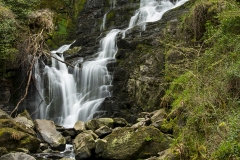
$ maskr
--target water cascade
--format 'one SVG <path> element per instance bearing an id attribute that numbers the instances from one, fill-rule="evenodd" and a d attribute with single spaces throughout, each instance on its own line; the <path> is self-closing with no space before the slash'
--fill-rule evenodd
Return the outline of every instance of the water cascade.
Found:
<path id="1" fill-rule="evenodd" d="M 106 29 L 106 23 L 107 15 L 109 11 L 108 11 L 104 14 L 103 19 L 103 21 L 101 26 L 100 27 L 100 31 L 102 31 Z M 116 0 L 110 0 L 110 5 L 109 3 L 110 7 L 110 10 L 115 8 L 116 6 Z"/>
<path id="2" fill-rule="evenodd" d="M 117 36 L 121 33 L 124 38 L 126 32 L 135 26 L 139 26 L 145 31 L 147 22 L 152 22 L 160 20 L 165 12 L 181 5 L 189 0 L 178 0 L 174 4 L 168 0 L 140 0 L 140 8 L 135 13 L 130 20 L 128 28 L 123 30 L 115 29 L 111 30 L 100 42 L 99 51 L 95 54 L 95 58 L 82 62 L 81 57 L 78 61 L 83 63 L 80 70 L 77 62 L 74 69 L 70 69 L 63 63 L 56 60 L 57 58 L 64 62 L 63 52 L 69 49 L 70 45 L 64 45 L 57 50 L 52 52 L 52 56 L 56 57 L 56 59 L 52 58 L 52 67 L 45 65 L 45 66 L 43 75 L 39 76 L 38 67 L 36 64 L 36 77 L 38 84 L 38 89 L 41 95 L 44 99 L 44 103 L 41 103 L 40 108 L 40 113 L 39 117 L 42 118 L 52 119 L 52 117 L 59 117 L 53 120 L 59 124 L 63 125 L 67 127 L 72 127 L 77 120 L 85 121 L 91 119 L 97 110 L 99 105 L 103 102 L 105 98 L 111 96 L 112 77 L 107 68 L 107 64 L 111 61 L 115 60 L 115 56 L 118 50 L 116 43 Z M 114 0 L 110 2 L 113 9 L 116 4 L 116 1 Z M 48 90 L 43 90 L 45 84 L 48 86 Z M 43 82 L 44 76 L 47 82 Z M 106 20 L 106 13 L 103 18 Z"/>

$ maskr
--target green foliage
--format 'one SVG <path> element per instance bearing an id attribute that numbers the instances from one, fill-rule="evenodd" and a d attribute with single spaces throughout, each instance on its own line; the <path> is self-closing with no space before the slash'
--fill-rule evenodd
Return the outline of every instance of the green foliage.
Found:
<path id="1" fill-rule="evenodd" d="M 17 37 L 16 35 L 17 31 L 17 22 L 15 18 L 15 16 L 12 11 L 5 6 L 4 6 L 2 2 L 0 0 L 0 40 L 1 38 L 0 45 L 0 75 L 9 76 L 5 73 L 5 69 L 7 65 L 9 66 L 14 59 L 15 59 L 17 51 L 14 45 L 15 42 Z"/>
<path id="2" fill-rule="evenodd" d="M 75 7 L 74 5 L 75 9 L 75 18 L 76 20 L 78 15 L 84 8 L 85 3 L 86 5 L 86 0 L 77 0 L 75 3 Z"/>
<path id="3" fill-rule="evenodd" d="M 144 139 L 148 142 L 150 142 L 154 139 L 149 136 L 151 135 L 149 135 Z"/>
<path id="4" fill-rule="evenodd" d="M 190 45 L 186 46 L 196 51 L 193 57 L 184 57 L 186 63 L 185 66 L 174 61 L 168 61 L 166 65 L 168 80 L 172 80 L 163 100 L 168 100 L 172 109 L 172 112 L 176 112 L 175 124 L 180 127 L 175 143 L 173 147 L 178 148 L 180 145 L 186 159 L 217 159 L 221 160 L 228 159 L 236 159 L 240 157 L 240 142 L 239 138 L 240 129 L 239 125 L 240 121 L 239 112 L 240 114 L 240 76 L 239 72 L 240 64 L 239 48 L 240 40 L 240 5 L 233 0 L 228 0 L 224 1 L 220 0 L 198 0 L 192 7 L 190 13 L 183 18 L 183 30 L 191 34 L 191 40 L 186 39 Z M 176 44 L 173 46 L 180 46 L 181 42 L 172 41 L 168 44 Z M 174 75 L 170 74 L 174 66 Z M 168 50 L 166 55 L 173 55 Z M 179 47 L 179 51 L 184 50 Z M 199 18 L 199 22 L 195 23 Z"/>
<path id="5" fill-rule="evenodd" d="M 23 19 L 27 17 L 26 16 L 30 13 L 37 3 L 39 3 L 39 0 L 6 0 L 2 2 L 4 3 L 4 4 L 10 8 L 8 9 L 10 9 L 16 14 L 19 19 Z"/>

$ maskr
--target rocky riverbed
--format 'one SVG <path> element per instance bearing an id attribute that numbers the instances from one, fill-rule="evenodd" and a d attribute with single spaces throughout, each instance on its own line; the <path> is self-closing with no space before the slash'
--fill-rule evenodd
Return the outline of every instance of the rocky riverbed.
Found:
<path id="1" fill-rule="evenodd" d="M 103 160 L 108 159 L 121 160 L 144 159 L 163 159 L 167 157 L 170 159 L 176 159 L 179 155 L 170 150 L 169 147 L 173 141 L 172 130 L 172 126 L 166 125 L 166 121 L 173 114 L 167 115 L 164 109 L 160 109 L 150 113 L 146 112 L 140 113 L 136 123 L 130 125 L 124 118 L 103 118 L 93 119 L 87 122 L 77 121 L 73 128 L 66 128 L 59 126 L 48 120 L 42 119 L 37 119 L 33 121 L 26 110 L 15 118 L 11 118 L 8 114 L 1 110 L 0 111 L 0 159 L 4 160 L 27 159 L 31 160 L 38 159 L 57 159 L 66 160 L 74 159 L 78 160 L 91 159 L 99 159 Z"/>

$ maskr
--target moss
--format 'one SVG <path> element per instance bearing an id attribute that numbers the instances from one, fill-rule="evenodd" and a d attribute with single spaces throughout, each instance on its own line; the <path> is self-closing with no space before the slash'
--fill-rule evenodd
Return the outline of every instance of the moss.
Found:
<path id="1" fill-rule="evenodd" d="M 80 13 L 81 13 L 84 8 L 85 4 L 86 4 L 86 0 L 76 0 L 74 7 L 75 8 L 75 12 L 74 16 L 76 20 L 79 14 Z"/>
<path id="2" fill-rule="evenodd" d="M 78 16 L 78 15 L 83 9 L 86 2 L 86 0 L 82 0 L 72 1 L 61 0 L 53 1 L 44 0 L 40 2 L 39 8 L 45 8 L 46 6 L 55 12 L 54 17 L 54 24 L 56 29 L 55 30 L 51 35 L 49 34 L 49 38 L 47 41 L 48 46 L 49 44 L 50 49 L 54 49 L 64 44 L 69 43 L 75 38 L 76 23 Z"/>
<path id="3" fill-rule="evenodd" d="M 66 139 L 63 137 L 59 139 L 58 143 L 61 144 L 65 144 L 66 143 Z"/>
<path id="4" fill-rule="evenodd" d="M 116 16 L 116 14 L 114 10 L 111 10 L 107 15 L 107 21 L 109 21 Z"/>

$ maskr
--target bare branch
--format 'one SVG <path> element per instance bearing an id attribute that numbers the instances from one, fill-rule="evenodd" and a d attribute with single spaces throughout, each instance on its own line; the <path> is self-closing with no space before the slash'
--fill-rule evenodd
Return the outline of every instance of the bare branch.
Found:
<path id="1" fill-rule="evenodd" d="M 27 96 L 28 90 L 30 83 L 32 75 L 32 70 L 34 65 L 35 59 L 35 57 L 33 57 L 29 71 L 28 80 L 27 85 L 25 89 L 25 92 L 23 96 L 17 104 L 13 111 L 12 111 L 10 115 L 12 115 L 18 108 L 18 107 L 20 104 L 25 98 Z"/>
<path id="2" fill-rule="evenodd" d="M 51 57 L 57 60 L 57 61 L 61 61 L 59 62 L 64 63 L 69 66 L 73 68 L 74 68 L 76 67 L 71 64 L 67 62 L 61 60 L 57 58 L 46 52 L 44 52 L 46 55 Z M 79 69 L 81 69 L 80 67 Z"/>

